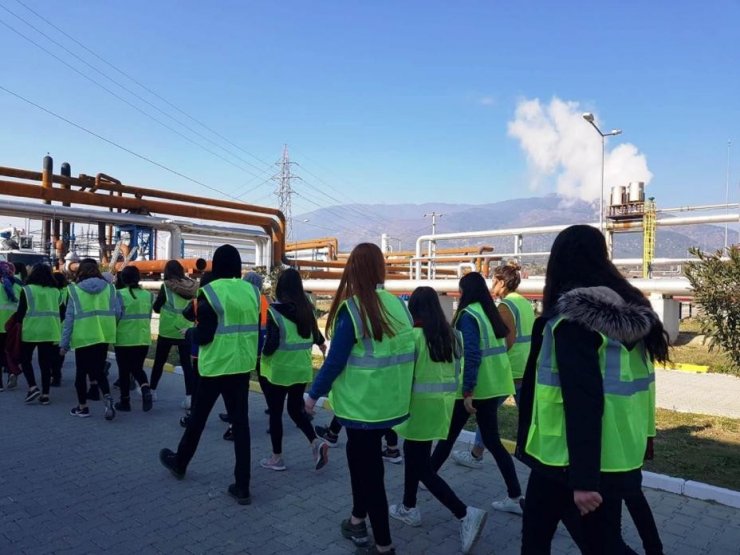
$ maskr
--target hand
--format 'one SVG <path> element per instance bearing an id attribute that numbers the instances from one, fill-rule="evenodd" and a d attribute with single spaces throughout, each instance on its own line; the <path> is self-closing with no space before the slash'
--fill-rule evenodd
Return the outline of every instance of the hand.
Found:
<path id="1" fill-rule="evenodd" d="M 592 491 L 575 490 L 573 495 L 574 501 L 580 512 L 581 516 L 585 516 L 587 514 L 596 510 L 603 502 L 602 496 L 598 492 Z"/>
<path id="2" fill-rule="evenodd" d="M 309 396 L 307 396 L 304 402 L 305 411 L 310 415 L 314 415 L 315 413 L 314 409 L 317 401 Z"/>
<path id="3" fill-rule="evenodd" d="M 320 350 L 325 357 L 327 350 L 327 348 L 326 343 L 322 343 L 319 347 Z"/>
<path id="4" fill-rule="evenodd" d="M 464 406 L 466 410 L 470 415 L 474 414 L 478 411 L 477 410 L 473 405 L 473 397 L 465 397 L 464 400 Z"/>

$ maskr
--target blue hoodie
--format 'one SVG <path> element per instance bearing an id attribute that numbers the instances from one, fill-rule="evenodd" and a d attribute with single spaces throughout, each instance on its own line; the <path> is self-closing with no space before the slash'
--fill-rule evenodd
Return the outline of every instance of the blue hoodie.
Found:
<path id="1" fill-rule="evenodd" d="M 75 310 L 75 306 L 73 302 L 68 302 L 65 317 L 63 324 L 62 337 L 60 343 L 60 348 L 66 351 L 70 351 L 70 345 L 74 322 L 76 315 Z M 101 293 L 109 284 L 105 279 L 93 277 L 84 280 L 76 284 L 79 287 L 85 292 L 91 294 Z M 121 306 L 117 294 L 114 298 L 114 308 L 116 319 L 120 318 L 122 314 Z"/>

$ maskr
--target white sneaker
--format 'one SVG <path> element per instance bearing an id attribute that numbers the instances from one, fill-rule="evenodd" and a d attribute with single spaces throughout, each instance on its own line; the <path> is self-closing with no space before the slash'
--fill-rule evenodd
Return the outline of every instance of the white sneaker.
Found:
<path id="1" fill-rule="evenodd" d="M 421 514 L 419 508 L 408 508 L 401 504 L 397 504 L 389 506 L 389 516 L 403 522 L 408 525 L 416 527 L 421 526 Z"/>
<path id="2" fill-rule="evenodd" d="M 512 513 L 518 515 L 522 515 L 523 511 L 522 507 L 524 499 L 523 497 L 516 498 L 514 499 L 507 497 L 501 501 L 496 501 L 492 502 L 492 506 L 495 510 Z"/>
<path id="3" fill-rule="evenodd" d="M 455 463 L 459 465 L 468 467 L 470 468 L 479 469 L 483 467 L 483 457 L 475 458 L 470 450 L 455 450 L 452 454 L 452 458 Z"/>
<path id="4" fill-rule="evenodd" d="M 190 410 L 191 408 L 191 395 L 186 395 L 182 402 L 181 403 L 181 408 L 185 409 L 186 410 Z"/>
<path id="5" fill-rule="evenodd" d="M 285 471 L 286 467 L 281 456 L 278 458 L 270 457 L 269 458 L 265 458 L 260 461 L 260 465 L 264 468 L 276 471 Z"/>
<path id="6" fill-rule="evenodd" d="M 469 553 L 479 538 L 482 530 L 485 525 L 488 516 L 487 512 L 477 508 L 468 506 L 466 515 L 461 521 L 460 537 L 461 543 L 461 549 L 463 554 Z"/>

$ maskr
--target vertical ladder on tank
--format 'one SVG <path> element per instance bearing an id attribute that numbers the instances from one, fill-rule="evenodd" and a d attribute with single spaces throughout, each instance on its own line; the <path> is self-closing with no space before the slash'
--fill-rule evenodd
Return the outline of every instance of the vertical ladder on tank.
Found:
<path id="1" fill-rule="evenodd" d="M 643 248 L 643 279 L 651 277 L 652 265 L 655 255 L 656 229 L 656 209 L 654 199 L 651 197 L 645 201 L 643 219 L 643 233 L 644 237 Z"/>

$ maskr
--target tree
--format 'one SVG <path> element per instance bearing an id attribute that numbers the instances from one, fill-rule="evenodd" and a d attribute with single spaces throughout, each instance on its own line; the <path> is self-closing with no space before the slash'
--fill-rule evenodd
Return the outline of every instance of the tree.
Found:
<path id="1" fill-rule="evenodd" d="M 689 251 L 700 260 L 688 264 L 685 269 L 685 273 L 693 288 L 695 301 L 702 307 L 703 311 L 699 317 L 702 332 L 710 338 L 709 347 L 711 351 L 718 347 L 727 352 L 735 370 L 740 370 L 740 246 L 737 245 L 714 253 L 704 253 L 695 247 Z"/>

